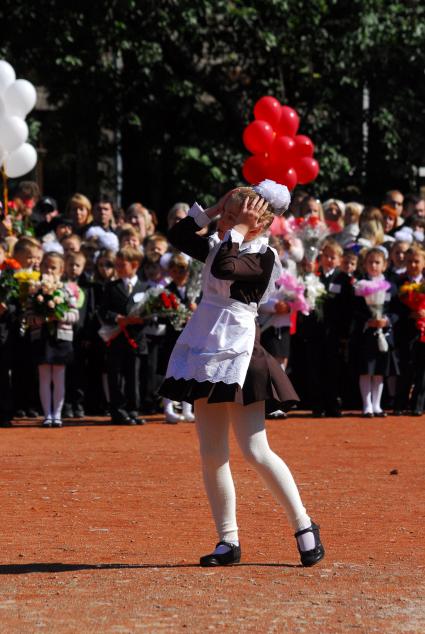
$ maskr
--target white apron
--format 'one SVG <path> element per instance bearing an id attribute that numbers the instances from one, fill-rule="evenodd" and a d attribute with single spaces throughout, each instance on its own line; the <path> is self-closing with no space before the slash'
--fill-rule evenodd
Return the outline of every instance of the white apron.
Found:
<path id="1" fill-rule="evenodd" d="M 257 308 L 257 303 L 246 304 L 230 298 L 230 290 L 233 280 L 220 280 L 211 275 L 211 266 L 221 243 L 216 240 L 214 245 L 207 258 L 203 272 L 203 298 L 176 343 L 169 361 L 166 378 L 183 379 L 188 380 L 193 379 L 199 382 L 209 381 L 213 383 L 222 382 L 229 384 L 237 383 L 241 388 L 244 384 L 253 350 L 255 339 Z M 260 238 L 252 242 L 247 249 L 241 248 L 241 252 L 257 252 L 267 246 L 267 238 Z M 274 290 L 274 282 L 269 287 Z"/>

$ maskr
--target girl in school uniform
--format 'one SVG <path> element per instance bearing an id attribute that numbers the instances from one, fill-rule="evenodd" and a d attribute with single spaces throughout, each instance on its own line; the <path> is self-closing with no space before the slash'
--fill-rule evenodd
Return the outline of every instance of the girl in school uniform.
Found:
<path id="1" fill-rule="evenodd" d="M 63 318 L 59 320 L 52 318 L 47 322 L 45 318 L 28 309 L 27 314 L 32 349 L 31 352 L 38 366 L 40 398 L 44 415 L 43 427 L 62 427 L 62 411 L 65 395 L 65 367 L 73 360 L 73 326 L 78 321 L 79 315 L 77 308 L 72 307 L 64 314 Z M 46 253 L 41 262 L 41 275 L 48 275 L 60 280 L 64 273 L 64 259 L 62 255 L 55 253 Z"/>
<path id="2" fill-rule="evenodd" d="M 274 219 L 275 214 L 282 215 L 289 205 L 290 197 L 287 188 L 268 180 L 253 188 L 239 188 L 230 192 L 215 205 L 205 211 L 195 202 L 188 215 L 171 229 L 169 237 L 174 246 L 187 254 L 204 262 L 202 300 L 174 347 L 161 391 L 162 395 L 173 400 L 193 402 L 199 442 L 204 481 L 219 539 L 214 551 L 200 558 L 201 567 L 239 563 L 241 555 L 236 518 L 236 498 L 229 462 L 228 430 L 231 424 L 244 456 L 257 471 L 286 512 L 294 530 L 302 565 L 312 566 L 323 558 L 324 550 L 320 541 L 319 528 L 310 518 L 303 504 L 291 473 L 285 463 L 269 447 L 264 423 L 265 401 L 270 402 L 273 409 L 286 409 L 298 399 L 293 387 L 276 360 L 261 347 L 256 320 L 258 305 L 269 297 L 282 270 L 277 254 L 269 247 L 264 233 Z M 197 232 L 219 215 L 218 232 L 209 239 L 198 236 Z"/>
<path id="3" fill-rule="evenodd" d="M 374 315 L 368 305 L 364 296 L 359 296 L 355 288 L 355 297 L 353 303 L 353 347 L 356 351 L 359 377 L 359 386 L 363 404 L 363 417 L 369 418 L 376 417 L 385 417 L 386 413 L 382 409 L 381 402 L 384 385 L 384 377 L 399 375 L 398 361 L 394 349 L 393 332 L 392 327 L 397 318 L 394 309 L 394 300 L 397 292 L 395 286 L 387 282 L 388 287 L 385 293 L 385 301 L 382 307 L 380 316 Z M 363 264 L 366 279 L 385 283 L 384 273 L 387 266 L 387 260 L 384 250 L 376 247 L 368 250 L 364 255 Z"/>

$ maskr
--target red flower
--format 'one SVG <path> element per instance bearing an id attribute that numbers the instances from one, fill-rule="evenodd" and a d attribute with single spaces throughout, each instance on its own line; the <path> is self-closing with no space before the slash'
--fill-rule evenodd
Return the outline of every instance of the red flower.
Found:
<path id="1" fill-rule="evenodd" d="M 6 258 L 2 264 L 0 265 L 0 269 L 3 270 L 8 269 L 17 270 L 21 269 L 21 266 L 19 262 L 13 258 Z"/>
<path id="2" fill-rule="evenodd" d="M 163 305 L 166 309 L 170 309 L 171 307 L 171 303 L 168 296 L 164 291 L 162 294 L 161 292 L 160 298 L 163 304 Z"/>
<path id="3" fill-rule="evenodd" d="M 308 220 L 308 223 L 311 227 L 315 228 L 321 221 L 319 217 L 315 216 L 310 216 Z"/>

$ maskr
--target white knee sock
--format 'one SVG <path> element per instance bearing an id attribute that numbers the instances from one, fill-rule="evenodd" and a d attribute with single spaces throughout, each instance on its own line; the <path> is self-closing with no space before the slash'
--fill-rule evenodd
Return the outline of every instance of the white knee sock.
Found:
<path id="1" fill-rule="evenodd" d="M 212 513 L 220 541 L 225 541 L 238 545 L 238 529 L 236 519 L 236 499 L 234 485 L 230 469 L 229 460 L 228 433 L 229 426 L 228 411 L 228 404 L 224 403 L 213 404 L 209 405 L 206 399 L 200 399 L 195 402 L 196 429 L 198 434 L 204 482 Z"/>
<path id="2" fill-rule="evenodd" d="M 192 406 L 189 402 L 182 401 L 182 414 L 186 421 L 193 422 L 195 419 L 192 408 Z"/>
<path id="3" fill-rule="evenodd" d="M 359 385 L 363 403 L 363 413 L 373 413 L 372 394 L 371 375 L 365 374 L 364 375 L 360 375 L 359 380 Z"/>
<path id="4" fill-rule="evenodd" d="M 62 415 L 62 410 L 64 402 L 65 394 L 65 365 L 53 365 L 52 368 L 53 390 L 53 419 L 60 420 Z"/>
<path id="5" fill-rule="evenodd" d="M 271 492 L 285 510 L 294 532 L 311 526 L 311 521 L 301 500 L 297 486 L 289 469 L 282 459 L 270 449 L 266 434 L 264 416 L 264 402 L 258 402 L 248 406 L 244 406 L 234 403 L 229 404 L 230 415 L 233 423 L 234 432 L 239 445 L 245 457 L 260 475 Z"/>
<path id="6" fill-rule="evenodd" d="M 165 398 L 163 398 L 163 403 L 164 413 L 166 414 L 170 414 L 174 415 L 175 414 L 173 406 L 173 401 L 169 399 Z"/>
<path id="7" fill-rule="evenodd" d="M 52 372 L 52 366 L 47 364 L 43 364 L 38 366 L 39 378 L 39 391 L 40 399 L 45 419 L 52 419 L 52 396 L 51 392 Z"/>
<path id="8" fill-rule="evenodd" d="M 376 375 L 372 377 L 372 397 L 373 413 L 381 413 L 382 411 L 381 404 L 381 400 L 383 391 L 384 383 L 382 375 Z"/>

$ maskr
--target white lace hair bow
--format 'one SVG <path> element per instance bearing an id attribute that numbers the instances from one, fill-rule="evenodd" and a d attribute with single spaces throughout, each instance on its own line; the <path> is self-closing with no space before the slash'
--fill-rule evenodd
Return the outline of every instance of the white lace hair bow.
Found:
<path id="1" fill-rule="evenodd" d="M 275 211 L 275 214 L 279 216 L 283 215 L 290 205 L 291 197 L 288 188 L 285 186 L 277 183 L 270 179 L 265 179 L 257 185 L 253 187 L 253 190 L 262 198 L 272 205 Z"/>

